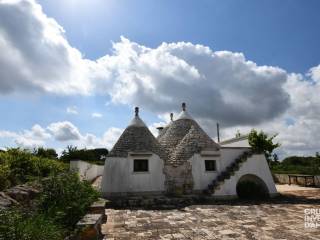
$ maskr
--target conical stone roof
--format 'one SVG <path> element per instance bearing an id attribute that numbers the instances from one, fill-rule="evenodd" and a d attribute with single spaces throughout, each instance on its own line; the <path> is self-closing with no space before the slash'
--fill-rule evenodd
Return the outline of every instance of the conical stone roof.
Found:
<path id="1" fill-rule="evenodd" d="M 186 110 L 185 104 L 183 104 L 183 110 L 175 121 L 172 120 L 161 132 L 157 139 L 153 135 L 149 130 L 145 124 L 140 118 L 138 114 L 138 108 L 136 108 L 136 114 L 128 126 L 124 131 L 110 152 L 108 156 L 113 157 L 127 157 L 129 152 L 144 152 L 146 151 L 155 153 L 168 164 L 176 166 L 185 162 L 196 153 L 199 153 L 203 150 L 219 150 L 219 145 L 215 143 L 189 114 Z"/>
<path id="2" fill-rule="evenodd" d="M 138 108 L 136 108 L 136 114 L 128 126 L 124 131 L 110 152 L 108 156 L 113 157 L 127 157 L 129 152 L 146 152 L 146 151 L 155 153 L 163 159 L 166 159 L 165 153 L 166 152 L 162 150 L 160 145 L 153 135 L 149 130 L 145 124 L 140 118 L 138 114 Z"/>
<path id="3" fill-rule="evenodd" d="M 170 113 L 170 121 L 161 131 L 158 135 L 156 139 L 159 141 L 160 141 L 160 140 L 164 135 L 172 123 L 173 121 L 173 113 Z"/>
<path id="4" fill-rule="evenodd" d="M 181 164 L 186 161 L 196 153 L 199 153 L 203 150 L 219 150 L 219 145 L 214 142 L 202 129 L 192 117 L 187 113 L 185 104 L 182 105 L 183 110 L 176 121 L 172 122 L 164 134 L 158 139 L 163 149 L 165 150 L 168 157 L 166 162 L 169 164 L 177 165 Z"/>

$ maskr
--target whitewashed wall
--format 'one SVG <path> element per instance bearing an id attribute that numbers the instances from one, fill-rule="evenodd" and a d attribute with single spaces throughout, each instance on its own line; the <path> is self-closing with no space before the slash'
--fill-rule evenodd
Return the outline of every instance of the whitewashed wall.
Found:
<path id="1" fill-rule="evenodd" d="M 247 160 L 247 161 L 243 163 L 239 170 L 230 179 L 226 180 L 219 190 L 214 193 L 214 196 L 220 196 L 218 197 L 229 196 L 237 196 L 236 187 L 238 182 L 241 177 L 247 174 L 250 174 L 255 175 L 264 181 L 266 185 L 271 196 L 277 195 L 277 191 L 268 165 L 264 155 L 262 154 L 258 154 L 260 155 L 254 155 Z"/>
<path id="2" fill-rule="evenodd" d="M 143 172 L 141 173 L 133 172 L 133 165 L 134 159 L 144 159 L 144 157 L 131 157 L 129 154 L 128 158 L 111 157 L 107 157 L 105 163 L 105 167 L 102 182 L 102 194 L 105 196 L 121 194 L 132 193 L 156 193 L 163 192 L 165 189 L 164 185 L 165 177 L 163 170 L 164 164 L 163 160 L 158 157 L 160 156 L 153 154 L 149 157 L 145 157 L 149 160 L 149 172 Z"/>
<path id="3" fill-rule="evenodd" d="M 221 155 L 221 168 L 222 170 L 226 168 L 228 166 L 235 161 L 235 159 L 241 155 L 244 152 L 249 150 L 249 148 L 225 147 L 224 147 L 220 149 Z"/>
<path id="4" fill-rule="evenodd" d="M 203 157 L 199 154 L 195 154 L 192 158 L 191 156 L 190 161 L 192 165 L 192 171 L 194 187 L 194 190 L 203 190 L 207 188 L 208 186 L 212 181 L 214 179 L 217 177 L 219 172 L 221 168 L 221 161 L 220 156 L 217 156 Z M 205 160 L 216 160 L 216 165 L 217 171 L 206 171 L 205 168 Z"/>
<path id="5" fill-rule="evenodd" d="M 227 166 L 234 162 L 236 158 L 240 156 L 244 151 L 248 151 L 249 148 L 227 147 L 225 148 L 221 148 L 219 152 L 213 153 L 211 154 L 219 154 L 219 156 L 201 156 L 200 154 L 196 154 L 188 160 L 192 163 L 192 171 L 194 186 L 194 190 L 202 190 L 206 189 L 211 182 L 219 175 L 219 173 L 225 170 Z M 209 172 L 205 170 L 205 160 L 216 160 L 216 167 L 217 171 L 209 171 Z"/>
<path id="6" fill-rule="evenodd" d="M 79 160 L 75 161 L 70 161 L 70 170 L 75 171 L 79 173 L 81 179 L 84 179 L 90 181 L 94 179 L 99 176 L 102 176 L 104 170 L 104 166 L 102 165 L 91 164 L 87 162 Z"/>

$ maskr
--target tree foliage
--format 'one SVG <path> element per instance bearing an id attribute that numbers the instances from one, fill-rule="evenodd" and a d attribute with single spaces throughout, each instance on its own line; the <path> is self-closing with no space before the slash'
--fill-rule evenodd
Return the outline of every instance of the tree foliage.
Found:
<path id="1" fill-rule="evenodd" d="M 315 156 L 309 156 L 305 157 L 301 156 L 291 156 L 286 158 L 281 162 L 276 163 L 278 164 L 272 164 L 271 167 L 272 172 L 277 173 L 282 173 L 301 174 L 320 175 L 320 156 L 316 154 Z"/>
<path id="2" fill-rule="evenodd" d="M 274 138 L 278 135 L 277 134 L 273 135 L 270 137 L 265 133 L 262 131 L 258 132 L 257 130 L 253 129 L 252 129 L 248 137 L 248 139 L 249 143 L 252 148 L 253 151 L 259 153 L 264 153 L 267 160 L 269 163 L 271 160 L 272 152 L 277 148 L 281 145 L 278 143 L 273 143 Z"/>
<path id="3" fill-rule="evenodd" d="M 98 163 L 99 162 L 104 163 L 105 158 L 108 154 L 108 150 L 104 148 L 88 149 L 78 149 L 77 147 L 73 146 L 67 146 L 67 149 L 63 151 L 61 156 L 60 159 L 65 162 L 69 162 L 73 160 L 82 160 L 90 162 L 94 162 Z"/>
<path id="4" fill-rule="evenodd" d="M 39 148 L 35 148 L 33 151 L 33 154 L 38 157 L 53 159 L 58 159 L 58 155 L 55 150 L 56 149 L 49 148 L 45 149 L 47 148 L 40 147 Z"/>
<path id="5" fill-rule="evenodd" d="M 27 150 L 23 150 L 18 148 L 13 148 L 8 150 L 5 152 L 0 152 L 0 191 L 8 187 L 27 182 L 28 181 L 41 178 L 46 177 L 52 174 L 65 170 L 68 166 L 65 164 L 56 160 L 51 159 L 42 157 L 35 156 L 34 154 Z"/>

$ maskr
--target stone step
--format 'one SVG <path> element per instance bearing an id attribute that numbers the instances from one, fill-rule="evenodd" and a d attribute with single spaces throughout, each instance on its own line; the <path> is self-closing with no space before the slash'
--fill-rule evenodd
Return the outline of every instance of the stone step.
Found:
<path id="1" fill-rule="evenodd" d="M 101 239 L 103 237 L 101 231 L 101 226 L 103 222 L 103 215 L 101 214 L 86 214 L 76 225 L 76 240 L 80 240 Z"/>
<path id="2" fill-rule="evenodd" d="M 253 155 L 252 151 L 249 151 L 245 152 L 234 160 L 234 162 L 227 167 L 226 170 L 227 171 L 224 171 L 217 176 L 215 180 L 213 180 L 211 184 L 208 185 L 208 191 L 214 193 L 214 191 L 220 189 L 221 185 L 225 182 L 224 181 L 231 178 L 231 176 L 234 176 L 236 171 L 238 171 L 241 167 L 246 160 L 247 162 L 248 157 L 250 157 Z"/>

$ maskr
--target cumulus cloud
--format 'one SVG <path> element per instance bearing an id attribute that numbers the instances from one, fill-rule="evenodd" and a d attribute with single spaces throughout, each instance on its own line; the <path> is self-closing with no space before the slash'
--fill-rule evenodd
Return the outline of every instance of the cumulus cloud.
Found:
<path id="1" fill-rule="evenodd" d="M 193 110 L 195 117 L 203 119 L 211 119 L 230 125 L 239 124 L 256 124 L 276 117 L 289 107 L 289 96 L 283 89 L 283 85 L 287 79 L 287 73 L 280 68 L 267 66 L 258 66 L 254 63 L 246 60 L 243 54 L 224 51 L 214 51 L 205 46 L 182 42 L 168 44 L 164 43 L 154 49 L 140 45 L 122 37 L 120 42 L 114 43 L 112 55 L 107 55 L 95 61 L 84 59 L 79 51 L 71 46 L 65 38 L 63 28 L 53 19 L 46 16 L 43 12 L 40 5 L 33 0 L 22 0 L 18 1 L 2 1 L 0 5 L 0 45 L 2 69 L 1 74 L 0 92 L 5 93 L 21 89 L 27 90 L 34 89 L 61 94 L 76 94 L 103 93 L 110 95 L 113 102 L 139 105 L 156 113 L 161 114 L 175 109 L 180 102 L 186 101 Z M 76 111 L 69 109 L 70 113 Z"/>
<path id="2" fill-rule="evenodd" d="M 43 12 L 41 6 L 33 0 L 2 1 L 0 3 L 0 62 L 1 68 L 0 79 L 0 93 L 4 94 L 16 91 L 43 91 L 60 93 L 76 93 L 80 91 L 84 94 L 90 92 L 90 86 L 86 78 L 83 77 L 88 68 L 91 64 L 83 59 L 81 53 L 76 49 L 70 46 L 65 38 L 63 28 L 53 19 L 46 16 Z"/>
<path id="3" fill-rule="evenodd" d="M 0 138 L 12 139 L 14 144 L 19 147 L 27 148 L 31 149 L 36 147 L 43 146 L 56 147 L 61 153 L 61 146 L 71 145 L 76 146 L 80 148 L 104 148 L 111 149 L 114 144 L 120 136 L 123 131 L 123 129 L 112 127 L 106 130 L 102 136 L 100 137 L 90 133 L 86 133 L 82 134 L 76 126 L 70 122 L 64 121 L 59 122 L 55 122 L 44 128 L 37 124 L 33 126 L 30 130 L 24 130 L 21 132 L 17 132 L 2 130 L 0 130 Z"/>
<path id="4" fill-rule="evenodd" d="M 20 133 L 9 131 L 0 131 L 0 138 L 12 138 L 17 146 L 25 148 L 32 148 L 40 146 L 45 146 L 45 141 L 50 138 L 50 134 L 46 132 L 47 131 L 40 126 L 40 125 L 36 124 L 30 129 L 32 130 L 24 130 L 24 131 Z"/>
<path id="5" fill-rule="evenodd" d="M 286 110 L 290 104 L 288 93 L 282 88 L 287 79 L 287 73 L 280 68 L 267 66 L 258 66 L 254 63 L 246 60 L 243 54 L 224 51 L 213 51 L 208 47 L 181 42 L 168 44 L 164 43 L 155 49 L 151 49 L 132 42 L 122 37 L 122 41 L 114 44 L 114 55 L 101 58 L 98 63 L 108 69 L 113 65 L 113 73 L 112 77 L 114 80 L 110 94 L 114 102 L 139 105 L 159 114 L 174 110 L 184 100 L 192 109 L 194 116 L 203 120 L 208 119 L 221 122 L 229 126 L 237 124 L 247 125 L 255 124 L 275 118 Z"/>
<path id="6" fill-rule="evenodd" d="M 110 150 L 123 132 L 123 129 L 112 127 L 105 132 L 101 138 L 94 136 L 96 135 L 90 134 L 85 134 L 87 135 L 83 136 L 82 141 L 83 146 L 88 148 L 99 147 L 105 147 Z"/>
<path id="7" fill-rule="evenodd" d="M 59 122 L 53 123 L 48 126 L 48 129 L 52 134 L 56 140 L 61 141 L 79 140 L 81 137 L 81 135 L 77 127 L 72 124 L 73 123 L 66 121 L 62 121 L 64 122 Z"/>

